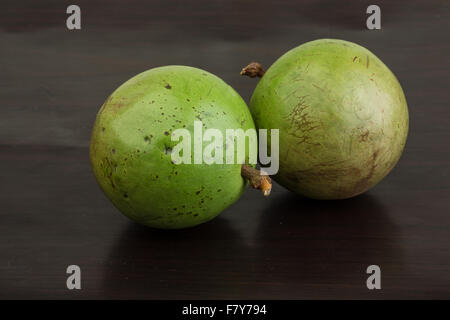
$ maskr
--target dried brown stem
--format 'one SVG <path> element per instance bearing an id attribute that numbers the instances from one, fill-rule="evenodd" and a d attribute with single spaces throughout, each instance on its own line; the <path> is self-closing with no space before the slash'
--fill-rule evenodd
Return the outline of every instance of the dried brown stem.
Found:
<path id="1" fill-rule="evenodd" d="M 246 179 L 249 181 L 253 188 L 258 189 L 260 189 L 264 196 L 269 196 L 271 191 L 272 185 L 270 177 L 267 175 L 262 175 L 260 170 L 258 170 L 252 167 L 245 164 L 243 164 L 241 168 L 241 175 Z"/>
<path id="2" fill-rule="evenodd" d="M 252 78 L 257 77 L 261 78 L 265 73 L 265 72 L 260 63 L 256 62 L 251 62 L 245 67 L 241 70 L 240 74 L 243 75 L 248 76 Z"/>

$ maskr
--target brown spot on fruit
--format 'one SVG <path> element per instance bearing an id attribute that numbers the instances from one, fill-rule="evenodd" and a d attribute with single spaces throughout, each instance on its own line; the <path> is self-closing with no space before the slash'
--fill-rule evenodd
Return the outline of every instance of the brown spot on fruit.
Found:
<path id="1" fill-rule="evenodd" d="M 353 195 L 351 196 L 357 195 L 366 191 L 370 186 L 370 181 L 374 174 L 377 166 L 376 161 L 378 154 L 379 151 L 375 151 L 372 155 L 372 158 L 368 161 L 367 165 L 371 168 L 368 174 L 364 177 L 359 180 L 355 185 L 353 189 Z"/>
<path id="2" fill-rule="evenodd" d="M 305 103 L 305 97 L 301 97 L 298 103 L 292 110 L 286 119 L 289 121 L 291 127 L 288 133 L 289 134 L 297 139 L 297 144 L 306 143 L 311 143 L 310 138 L 310 132 L 319 127 L 319 123 L 310 119 L 307 110 L 310 106 Z"/>
<path id="3" fill-rule="evenodd" d="M 366 131 L 359 136 L 359 140 L 362 142 L 364 142 L 368 141 L 369 137 L 369 132 L 368 130 Z"/>
<path id="4" fill-rule="evenodd" d="M 167 84 L 165 87 L 165 88 L 170 90 L 172 87 L 171 88 L 170 84 Z"/>
<path id="5" fill-rule="evenodd" d="M 323 88 L 313 83 L 312 84 L 313 86 L 318 89 L 322 91 L 325 91 Z"/>

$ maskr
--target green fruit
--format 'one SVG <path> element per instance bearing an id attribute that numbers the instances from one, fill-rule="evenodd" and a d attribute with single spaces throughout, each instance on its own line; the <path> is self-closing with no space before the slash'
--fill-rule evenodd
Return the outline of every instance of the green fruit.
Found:
<path id="1" fill-rule="evenodd" d="M 247 184 L 241 175 L 241 164 L 192 164 L 174 164 L 171 157 L 171 151 L 180 141 L 171 141 L 171 134 L 175 129 L 184 128 L 194 135 L 194 121 L 202 121 L 204 131 L 208 128 L 219 129 L 225 137 L 225 129 L 247 129 L 254 128 L 254 123 L 245 102 L 232 88 L 215 75 L 199 69 L 183 66 L 167 66 L 149 70 L 132 78 L 120 86 L 106 101 L 98 113 L 92 135 L 90 147 L 90 158 L 95 176 L 102 190 L 117 208 L 128 217 L 140 223 L 151 227 L 172 229 L 190 227 L 203 223 L 213 218 L 226 208 L 239 199 Z M 194 159 L 194 138 L 192 138 L 192 159 Z"/>
<path id="2" fill-rule="evenodd" d="M 279 129 L 280 142 L 280 168 L 275 180 L 289 189 L 305 196 L 320 199 L 339 199 L 353 197 L 366 191 L 386 176 L 399 160 L 405 145 L 408 131 L 408 110 L 404 94 L 398 80 L 385 64 L 372 53 L 359 45 L 341 40 L 322 39 L 306 43 L 289 51 L 277 60 L 262 77 L 251 98 L 250 108 L 257 127 L 268 129 Z M 248 66 L 249 74 L 255 76 L 261 70 L 255 70 L 253 63 L 253 69 Z"/>

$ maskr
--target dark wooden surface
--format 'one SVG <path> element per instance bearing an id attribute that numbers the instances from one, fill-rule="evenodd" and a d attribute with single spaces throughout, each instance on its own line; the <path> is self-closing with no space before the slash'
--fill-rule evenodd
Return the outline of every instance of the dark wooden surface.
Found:
<path id="1" fill-rule="evenodd" d="M 0 298 L 237 298 L 297 299 L 302 298 L 450 298 L 450 189 L 449 46 L 450 14 L 448 1 L 376 1 L 382 10 L 382 31 L 368 31 L 365 27 L 367 2 L 361 1 L 138 1 L 75 1 L 82 8 L 82 31 L 68 31 L 65 25 L 67 1 L 2 1 L 0 13 L 0 207 Z M 381 58 L 399 78 L 407 97 L 410 114 L 410 133 L 404 155 L 392 173 L 368 193 L 350 200 L 326 202 L 314 201 L 297 196 L 276 185 L 270 198 L 265 200 L 255 190 L 248 190 L 241 200 L 211 222 L 193 229 L 165 232 L 141 227 L 124 218 L 102 194 L 93 177 L 88 159 L 89 134 L 97 111 L 107 96 L 120 84 L 134 75 L 152 67 L 171 64 L 184 64 L 202 68 L 219 75 L 248 101 L 257 80 L 239 77 L 240 68 L 254 58 L 267 67 L 287 50 L 307 41 L 325 37 L 341 38 L 363 44 Z M 66 267 L 73 263 L 82 268 L 82 291 L 66 290 Z M 366 287 L 366 267 L 372 264 L 380 265 L 382 273 L 382 291 L 369 291 Z"/>

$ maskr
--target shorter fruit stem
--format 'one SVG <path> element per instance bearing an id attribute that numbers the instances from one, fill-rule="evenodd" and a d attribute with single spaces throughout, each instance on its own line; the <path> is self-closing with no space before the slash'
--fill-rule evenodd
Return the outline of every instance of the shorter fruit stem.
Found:
<path id="1" fill-rule="evenodd" d="M 269 196 L 271 191 L 272 185 L 270 177 L 267 175 L 262 175 L 260 170 L 258 170 L 252 167 L 245 164 L 243 164 L 241 168 L 241 175 L 246 179 L 249 181 L 253 188 L 261 190 L 264 196 Z"/>
<path id="2" fill-rule="evenodd" d="M 248 76 L 252 78 L 257 77 L 261 78 L 265 73 L 265 72 L 260 63 L 256 62 L 251 62 L 245 67 L 241 70 L 240 74 Z"/>

